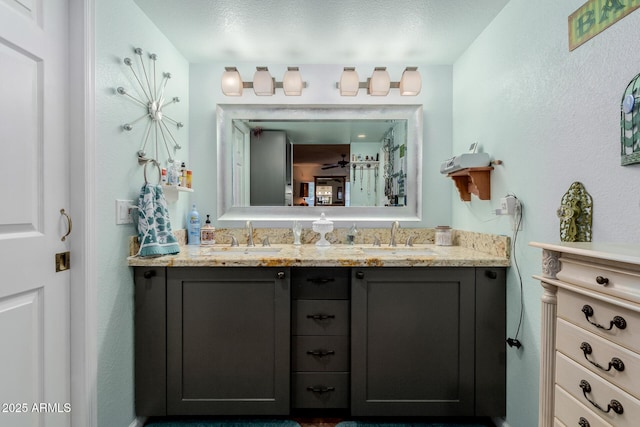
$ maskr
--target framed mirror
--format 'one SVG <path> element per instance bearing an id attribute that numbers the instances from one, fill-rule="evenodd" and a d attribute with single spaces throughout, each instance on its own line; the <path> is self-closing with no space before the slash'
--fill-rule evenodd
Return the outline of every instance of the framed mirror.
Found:
<path id="1" fill-rule="evenodd" d="M 421 105 L 255 105 L 218 104 L 217 109 L 217 185 L 218 189 L 217 212 L 218 221 L 241 221 L 245 220 L 266 221 L 316 220 L 323 211 L 331 220 L 360 221 L 419 221 L 421 217 L 422 180 L 421 176 L 423 123 Z M 337 185 L 331 203 L 316 204 L 315 177 L 343 177 L 342 185 Z M 341 128 L 358 129 L 366 126 L 377 129 L 380 133 L 368 138 L 367 145 L 359 145 L 358 134 L 344 132 L 338 138 L 326 129 Z M 257 205 L 252 201 L 251 192 L 256 185 L 270 186 L 275 194 L 273 201 Z M 312 152 L 317 169 L 313 174 L 308 170 L 300 176 L 298 170 L 303 162 L 296 159 L 305 152 Z M 318 151 L 333 148 L 332 158 L 324 158 Z M 315 137 L 305 137 L 311 128 L 323 128 Z M 338 193 L 337 187 L 341 187 L 341 200 L 336 204 Z M 306 187 L 307 198 L 300 196 Z"/>

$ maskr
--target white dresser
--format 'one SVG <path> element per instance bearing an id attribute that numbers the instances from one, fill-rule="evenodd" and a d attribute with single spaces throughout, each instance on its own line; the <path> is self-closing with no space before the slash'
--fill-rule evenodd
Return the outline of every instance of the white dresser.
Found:
<path id="1" fill-rule="evenodd" d="M 581 243 L 546 244 L 532 242 L 531 246 L 543 249 L 542 274 L 533 277 L 540 280 L 544 290 L 542 298 L 539 427 L 606 427 L 640 427 L 640 245 Z"/>

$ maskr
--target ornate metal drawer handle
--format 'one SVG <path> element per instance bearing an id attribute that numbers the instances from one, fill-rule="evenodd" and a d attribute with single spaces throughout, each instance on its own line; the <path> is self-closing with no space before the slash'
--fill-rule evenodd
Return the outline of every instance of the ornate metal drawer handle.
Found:
<path id="1" fill-rule="evenodd" d="M 594 311 L 592 307 L 588 305 L 583 305 L 582 311 L 585 315 L 588 322 L 598 328 L 605 330 L 611 330 L 614 326 L 621 330 L 625 329 L 627 324 L 624 318 L 620 316 L 615 316 L 611 322 L 610 320 L 610 324 L 608 328 L 597 323 L 590 321 L 592 320 L 588 319 L 594 315 Z"/>
<path id="2" fill-rule="evenodd" d="M 610 371 L 612 367 L 617 371 L 620 372 L 624 371 L 625 366 L 622 360 L 614 356 L 609 363 L 607 368 L 605 368 L 599 364 L 589 359 L 588 356 L 592 354 L 592 348 L 590 344 L 586 342 L 581 342 L 580 348 L 583 352 L 585 359 L 598 368 L 606 372 Z"/>
<path id="3" fill-rule="evenodd" d="M 609 413 L 612 409 L 617 415 L 623 414 L 624 410 L 622 405 L 618 400 L 612 399 L 608 405 L 606 410 L 599 405 L 588 397 L 587 394 L 591 392 L 591 387 L 589 383 L 585 380 L 581 380 L 579 386 L 582 389 L 584 397 L 595 407 L 605 413 Z"/>
<path id="4" fill-rule="evenodd" d="M 309 355 L 311 355 L 317 357 L 324 357 L 335 354 L 335 351 L 329 350 L 330 351 L 322 350 L 318 349 L 318 350 L 309 351 L 305 352 Z"/>
<path id="5" fill-rule="evenodd" d="M 306 317 L 309 319 L 318 320 L 322 321 L 323 320 L 334 319 L 335 317 L 335 315 L 322 314 L 314 314 L 312 315 L 307 315 Z"/>
<path id="6" fill-rule="evenodd" d="M 317 386 L 312 386 L 314 387 L 309 386 L 308 388 L 307 386 L 307 390 L 312 392 L 315 393 L 319 393 L 321 394 L 335 391 L 335 387 Z"/>
<path id="7" fill-rule="evenodd" d="M 578 420 L 578 425 L 581 427 L 590 427 L 590 423 L 584 417 L 580 417 L 579 422 Z"/>

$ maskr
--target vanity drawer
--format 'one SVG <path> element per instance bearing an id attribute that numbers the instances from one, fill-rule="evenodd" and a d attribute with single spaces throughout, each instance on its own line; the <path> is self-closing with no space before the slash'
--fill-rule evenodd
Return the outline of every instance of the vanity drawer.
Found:
<path id="1" fill-rule="evenodd" d="M 575 399 L 561 387 L 556 385 L 555 390 L 555 412 L 556 420 L 559 421 L 556 425 L 577 426 L 581 425 L 580 421 L 584 419 L 588 424 L 582 424 L 591 427 L 613 427 L 597 415 L 590 409 Z"/>
<path id="2" fill-rule="evenodd" d="M 566 256 L 561 257 L 562 267 L 556 276 L 560 280 L 603 293 L 640 303 L 640 288 L 637 283 L 640 283 L 640 271 L 629 270 L 627 266 L 624 270 L 611 265 L 605 266 L 593 262 L 593 260 L 587 261 Z"/>
<path id="3" fill-rule="evenodd" d="M 574 362 L 560 352 L 556 352 L 556 383 L 584 405 L 609 423 L 618 427 L 637 427 L 640 416 L 640 401 L 622 390 Z M 616 402 L 620 403 L 622 410 L 620 415 L 612 410 L 605 412 L 608 406 Z M 590 389 L 583 392 L 582 385 L 585 380 Z M 599 405 L 603 410 L 597 408 L 594 403 Z"/>
<path id="4" fill-rule="evenodd" d="M 347 268 L 306 268 L 292 268 L 291 275 L 292 299 L 349 299 L 349 288 L 350 270 Z"/>
<path id="5" fill-rule="evenodd" d="M 349 335 L 349 300 L 295 300 L 293 303 L 293 314 L 292 335 Z"/>
<path id="6" fill-rule="evenodd" d="M 557 316 L 577 325 L 587 330 L 634 351 L 640 353 L 640 313 L 583 295 L 571 292 L 559 287 L 557 295 L 558 300 L 557 311 Z M 625 328 L 621 328 L 611 323 L 621 320 Z M 604 328 L 596 327 L 591 323 L 596 323 Z M 588 311 L 589 317 L 583 311 Z"/>
<path id="7" fill-rule="evenodd" d="M 294 336 L 292 339 L 292 371 L 318 372 L 335 371 L 349 371 L 349 336 Z"/>
<path id="8" fill-rule="evenodd" d="M 620 387 L 637 398 L 640 398 L 640 355 L 586 331 L 562 319 L 557 320 L 557 349 L 564 354 L 588 369 Z M 596 363 L 601 367 L 595 366 Z"/>
<path id="9" fill-rule="evenodd" d="M 348 408 L 349 404 L 349 373 L 294 373 L 292 376 L 292 407 L 297 408 Z"/>

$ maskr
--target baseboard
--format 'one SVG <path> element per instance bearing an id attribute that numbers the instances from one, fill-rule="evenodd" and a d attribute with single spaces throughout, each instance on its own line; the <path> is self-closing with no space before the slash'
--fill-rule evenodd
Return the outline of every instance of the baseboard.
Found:
<path id="1" fill-rule="evenodd" d="M 508 423 L 503 418 L 493 417 L 492 420 L 496 427 L 510 427 Z"/>
<path id="2" fill-rule="evenodd" d="M 129 427 L 143 427 L 146 422 L 149 419 L 146 417 L 137 417 L 137 418 L 133 420 Z"/>

